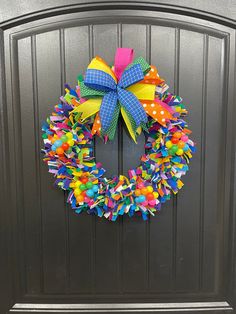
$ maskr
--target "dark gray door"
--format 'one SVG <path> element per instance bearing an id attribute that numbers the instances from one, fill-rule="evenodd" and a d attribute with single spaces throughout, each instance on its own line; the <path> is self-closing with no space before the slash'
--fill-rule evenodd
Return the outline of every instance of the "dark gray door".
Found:
<path id="1" fill-rule="evenodd" d="M 184 7 L 185 1 L 173 1 L 168 5 L 162 0 L 159 5 L 147 1 L 137 2 L 128 1 L 123 4 L 114 1 L 96 2 L 51 1 L 47 2 L 22 0 L 20 5 L 13 1 L 2 1 L 0 41 L 1 69 L 0 77 L 1 131 L 1 209 L 0 308 L 2 313 L 54 312 L 58 313 L 97 312 L 185 312 L 195 311 L 203 314 L 209 310 L 215 313 L 233 312 L 235 307 L 235 253 L 234 159 L 235 108 L 234 95 L 235 49 L 234 10 L 233 5 L 225 6 L 224 1 L 214 1 L 215 8 L 201 1 L 189 1 L 188 6 Z M 53 187 L 54 180 L 41 160 L 41 122 L 49 115 L 62 92 L 64 81 L 75 86 L 77 74 L 84 71 L 90 59 L 97 53 L 111 63 L 117 46 L 133 47 L 137 55 L 142 55 L 158 67 L 159 72 L 169 84 L 171 90 L 183 97 L 189 111 L 188 121 L 197 145 L 197 151 L 191 163 L 191 169 L 184 179 L 185 186 L 178 196 L 162 207 L 162 211 L 155 217 L 144 223 L 140 218 L 131 219 L 125 217 L 114 223 L 84 214 L 77 217 L 66 204 L 65 197 L 61 191 Z M 122 173 L 137 165 L 143 149 L 144 138 L 135 146 L 120 125 L 115 141 L 105 145 L 96 139 L 96 157 L 108 170 L 108 175 Z"/>

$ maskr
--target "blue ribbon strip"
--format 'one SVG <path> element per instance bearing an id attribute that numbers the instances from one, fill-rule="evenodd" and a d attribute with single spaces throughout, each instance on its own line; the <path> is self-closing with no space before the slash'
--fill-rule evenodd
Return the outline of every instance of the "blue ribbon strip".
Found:
<path id="1" fill-rule="evenodd" d="M 103 98 L 99 113 L 102 127 L 103 131 L 107 131 L 112 121 L 114 115 L 114 111 L 116 107 L 118 102 L 126 109 L 133 118 L 135 122 L 137 129 L 142 122 L 147 122 L 147 116 L 145 111 L 136 96 L 132 93 L 126 90 L 126 88 L 144 79 L 144 75 L 140 64 L 135 64 L 128 69 L 124 71 L 117 85 L 115 80 L 108 74 L 100 70 L 92 69 L 87 69 L 85 76 L 84 84 L 88 87 L 97 90 L 102 91 L 106 93 Z"/>

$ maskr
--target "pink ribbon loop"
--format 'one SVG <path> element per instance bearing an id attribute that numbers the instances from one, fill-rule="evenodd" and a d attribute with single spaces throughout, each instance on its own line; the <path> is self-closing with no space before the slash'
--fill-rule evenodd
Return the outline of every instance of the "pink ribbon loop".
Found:
<path id="1" fill-rule="evenodd" d="M 133 61 L 133 56 L 134 52 L 133 49 L 129 48 L 117 48 L 115 57 L 114 66 L 114 71 L 117 78 L 119 80 L 126 67 Z"/>

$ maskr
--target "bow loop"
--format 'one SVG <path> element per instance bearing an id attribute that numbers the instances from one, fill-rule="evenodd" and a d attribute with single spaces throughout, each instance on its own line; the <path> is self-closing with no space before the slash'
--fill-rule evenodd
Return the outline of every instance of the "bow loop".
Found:
<path id="1" fill-rule="evenodd" d="M 133 49 L 129 48 L 117 48 L 114 65 L 114 72 L 119 81 L 119 78 L 120 80 L 122 74 L 129 64 L 131 64 L 133 60 L 133 56 L 134 52 Z"/>
<path id="2" fill-rule="evenodd" d="M 142 80 L 143 80 L 144 77 L 141 65 L 140 64 L 136 64 L 134 65 L 128 69 L 126 69 L 123 73 L 119 82 L 118 81 L 118 86 L 123 87 L 121 88 L 126 88 Z"/>
<path id="3" fill-rule="evenodd" d="M 116 83 L 112 77 L 108 74 L 100 70 L 93 69 L 89 69 L 86 71 L 84 83 L 87 87 L 97 90 L 107 92 L 114 90 L 116 90 Z"/>

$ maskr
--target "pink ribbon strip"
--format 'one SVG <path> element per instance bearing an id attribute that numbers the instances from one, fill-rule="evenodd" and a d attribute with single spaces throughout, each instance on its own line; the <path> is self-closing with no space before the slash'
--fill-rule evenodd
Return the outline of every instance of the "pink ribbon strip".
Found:
<path id="1" fill-rule="evenodd" d="M 114 70 L 115 74 L 118 79 L 119 80 L 126 67 L 133 61 L 133 56 L 134 52 L 133 49 L 129 48 L 117 48 L 115 56 L 114 66 Z"/>
<path id="2" fill-rule="evenodd" d="M 164 106 L 164 110 L 165 109 L 172 114 L 175 112 L 173 109 L 164 102 L 157 98 L 156 97 L 155 102 L 159 103 L 163 108 Z"/>

